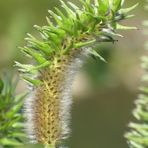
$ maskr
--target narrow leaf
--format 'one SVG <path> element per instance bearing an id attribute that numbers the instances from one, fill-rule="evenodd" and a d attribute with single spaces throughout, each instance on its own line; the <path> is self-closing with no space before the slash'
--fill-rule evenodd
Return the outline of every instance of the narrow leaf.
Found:
<path id="1" fill-rule="evenodd" d="M 136 8 L 139 4 L 139 3 L 136 4 L 128 8 L 121 9 L 120 8 L 119 13 L 124 14 L 128 13 Z"/>
<path id="2" fill-rule="evenodd" d="M 120 24 L 116 24 L 116 29 L 121 30 L 137 30 L 137 27 L 124 26 Z"/>

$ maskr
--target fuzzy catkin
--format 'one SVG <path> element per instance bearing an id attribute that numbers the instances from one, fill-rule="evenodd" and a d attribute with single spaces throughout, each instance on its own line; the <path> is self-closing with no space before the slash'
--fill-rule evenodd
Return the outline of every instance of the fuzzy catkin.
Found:
<path id="1" fill-rule="evenodd" d="M 42 39 L 38 39 L 28 33 L 26 39 L 27 45 L 20 49 L 28 56 L 34 59 L 36 63 L 34 64 L 22 64 L 16 61 L 16 66 L 19 67 L 19 71 L 23 73 L 23 78 L 33 87 L 31 95 L 26 101 L 25 109 L 27 120 L 28 118 L 27 126 L 27 130 L 33 142 L 38 142 L 44 144 L 48 147 L 50 145 L 55 148 L 59 143 L 69 135 L 70 130 L 69 125 L 70 111 L 72 100 L 72 84 L 75 75 L 77 71 L 84 61 L 82 56 L 89 53 L 93 56 L 98 57 L 102 60 L 105 61 L 95 50 L 96 45 L 102 42 L 112 42 L 116 41 L 113 36 L 122 36 L 116 33 L 116 29 L 137 29 L 134 27 L 121 26 L 118 22 L 130 16 L 127 13 L 135 8 L 137 4 L 129 8 L 122 9 L 122 5 L 125 0 L 99 1 L 95 1 L 94 5 L 91 0 L 79 0 L 82 5 L 82 9 L 70 2 L 67 4 L 60 0 L 61 4 L 64 9 L 66 14 L 59 9 L 55 7 L 56 13 L 49 10 L 50 18 L 47 18 L 48 25 L 40 27 L 35 24 L 35 28 L 39 31 Z"/>
<path id="2" fill-rule="evenodd" d="M 39 76 L 38 77 L 43 83 L 32 90 L 33 91 L 31 96 L 26 101 L 26 106 L 25 104 L 27 119 L 28 117 L 27 130 L 33 142 L 37 142 L 45 144 L 57 145 L 63 139 L 67 138 L 70 132 L 69 123 L 71 106 L 72 102 L 72 84 L 74 79 L 77 72 L 81 66 L 84 60 L 83 58 L 89 53 L 87 48 L 82 48 L 80 49 L 74 49 L 65 55 L 59 56 L 53 59 L 53 64 L 49 67 L 40 72 Z"/>

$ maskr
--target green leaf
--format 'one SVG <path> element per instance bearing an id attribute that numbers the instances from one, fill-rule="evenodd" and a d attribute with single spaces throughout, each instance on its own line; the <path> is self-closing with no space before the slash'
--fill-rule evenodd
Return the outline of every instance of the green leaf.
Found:
<path id="1" fill-rule="evenodd" d="M 139 4 L 139 3 L 136 4 L 128 8 L 121 9 L 120 8 L 119 13 L 124 14 L 126 14 L 135 9 Z"/>
<path id="2" fill-rule="evenodd" d="M 50 62 L 48 61 L 45 62 L 39 65 L 35 66 L 27 64 L 22 64 L 18 62 L 15 62 L 15 66 L 18 67 L 19 67 L 19 71 L 21 72 L 28 73 L 35 73 L 42 68 L 49 66 Z"/>
<path id="3" fill-rule="evenodd" d="M 108 12 L 110 8 L 109 7 L 109 1 L 107 0 L 98 0 L 99 8 L 98 6 L 98 11 L 99 15 L 106 15 Z"/>
<path id="4" fill-rule="evenodd" d="M 93 56 L 97 57 L 102 61 L 106 63 L 108 62 L 98 53 L 94 50 L 90 50 L 90 52 L 89 50 L 90 54 L 95 55 Z"/>
<path id="5" fill-rule="evenodd" d="M 16 104 L 24 100 L 24 98 L 29 94 L 25 92 L 24 93 L 16 95 L 14 99 L 14 104 Z"/>
<path id="6" fill-rule="evenodd" d="M 26 47 L 22 48 L 21 46 L 20 49 L 24 52 L 28 54 L 32 57 L 40 64 L 42 64 L 46 62 L 47 61 L 43 56 L 41 53 L 37 52 L 34 50 L 30 48 Z"/>
<path id="7" fill-rule="evenodd" d="M 25 64 L 22 64 L 18 62 L 15 62 L 15 66 L 19 68 L 18 70 L 21 72 L 28 73 L 35 73 L 36 72 L 35 67 L 36 66 L 31 65 L 27 64 L 29 65 Z"/>
<path id="8" fill-rule="evenodd" d="M 30 85 L 31 84 L 35 86 L 37 86 L 41 84 L 42 82 L 39 80 L 30 78 L 26 76 L 24 76 L 23 79 L 27 81 L 27 83 L 28 81 Z"/>
<path id="9" fill-rule="evenodd" d="M 116 29 L 119 30 L 137 30 L 137 27 L 135 27 L 125 26 L 120 24 L 116 24 Z"/>
<path id="10" fill-rule="evenodd" d="M 125 1 L 126 0 L 121 0 L 121 6 L 123 6 L 123 5 Z"/>
<path id="11" fill-rule="evenodd" d="M 85 42 L 76 43 L 74 46 L 74 48 L 79 48 L 83 47 L 94 44 L 95 42 L 96 44 L 96 39 L 93 39 L 93 40 Z"/>
<path id="12" fill-rule="evenodd" d="M 50 55 L 51 51 L 51 47 L 47 44 L 42 41 L 37 40 L 36 38 L 29 34 L 26 34 L 30 37 L 24 39 L 27 40 L 29 44 L 28 47 L 35 49 L 44 53 L 46 54 L 44 55 Z M 38 27 L 40 26 L 34 25 L 34 27 L 38 30 L 42 31 L 42 28 Z"/>
<path id="13" fill-rule="evenodd" d="M 92 5 L 90 4 L 90 0 L 78 0 L 80 1 L 82 5 L 84 10 L 83 10 L 85 14 L 85 10 L 87 12 L 93 13 L 94 11 Z"/>
<path id="14" fill-rule="evenodd" d="M 127 19 L 135 17 L 136 16 L 132 14 L 130 15 L 125 15 L 124 18 Z"/>
<path id="15" fill-rule="evenodd" d="M 63 13 L 59 8 L 55 7 L 55 9 L 57 13 L 62 19 L 64 22 L 66 19 L 66 17 Z"/>
<path id="16" fill-rule="evenodd" d="M 23 144 L 14 139 L 2 138 L 0 140 L 0 144 L 10 146 L 19 146 Z"/>
<path id="17" fill-rule="evenodd" d="M 112 10 L 115 12 L 119 10 L 120 9 L 122 0 L 112 0 Z"/>
<path id="18" fill-rule="evenodd" d="M 8 118 L 12 118 L 17 112 L 19 112 L 23 105 L 23 102 L 20 102 L 14 106 L 6 113 L 6 117 Z"/>
<path id="19" fill-rule="evenodd" d="M 24 127 L 24 123 L 18 122 L 15 123 L 11 126 L 14 128 L 18 128 L 16 129 L 20 128 L 23 129 Z"/>
<path id="20" fill-rule="evenodd" d="M 80 10 L 80 8 L 71 2 L 69 0 L 68 3 L 74 10 Z"/>
<path id="21" fill-rule="evenodd" d="M 73 17 L 71 18 L 75 17 L 75 13 L 71 10 L 73 9 L 71 9 L 66 5 L 64 1 L 60 0 L 62 6 L 67 13 L 69 17 Z"/>
<path id="22" fill-rule="evenodd" d="M 61 25 L 62 22 L 60 21 L 62 20 L 61 16 L 57 15 L 57 14 L 50 10 L 48 10 L 49 14 L 51 15 L 58 25 Z"/>
<path id="23" fill-rule="evenodd" d="M 23 129 L 22 132 L 16 132 L 11 133 L 11 136 L 15 138 L 19 137 L 22 138 L 26 138 L 26 135 L 27 134 L 23 133 Z"/>
<path id="24" fill-rule="evenodd" d="M 114 31 L 113 29 L 102 29 L 103 34 L 102 32 L 103 35 L 108 35 L 109 37 L 109 35 L 113 36 L 124 37 L 122 35 L 115 32 Z"/>

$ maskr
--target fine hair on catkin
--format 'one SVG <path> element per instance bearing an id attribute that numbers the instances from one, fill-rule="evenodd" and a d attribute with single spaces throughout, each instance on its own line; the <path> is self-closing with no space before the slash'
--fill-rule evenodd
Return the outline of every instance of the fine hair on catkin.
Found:
<path id="1" fill-rule="evenodd" d="M 82 48 L 80 49 L 74 49 L 68 54 L 64 56 L 56 58 L 50 68 L 50 72 L 47 68 L 41 72 L 39 76 L 37 76 L 43 83 L 29 91 L 32 91 L 31 96 L 26 99 L 25 106 L 25 111 L 27 120 L 26 127 L 27 132 L 32 140 L 32 142 L 39 142 L 41 143 L 54 145 L 58 144 L 59 140 L 67 138 L 70 132 L 70 128 L 69 125 L 71 108 L 72 100 L 72 85 L 76 74 L 79 69 L 82 65 L 85 60 L 91 49 L 89 48 Z"/>

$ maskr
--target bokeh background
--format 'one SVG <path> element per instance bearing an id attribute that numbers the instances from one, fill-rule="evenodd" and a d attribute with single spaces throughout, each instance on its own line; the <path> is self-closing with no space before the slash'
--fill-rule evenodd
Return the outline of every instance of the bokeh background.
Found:
<path id="1" fill-rule="evenodd" d="M 109 43 L 100 45 L 98 49 L 101 55 L 106 59 L 108 63 L 105 63 L 97 59 L 88 58 L 80 71 L 77 75 L 73 87 L 74 102 L 72 108 L 72 116 L 71 127 L 73 132 L 67 142 L 70 148 L 127 148 L 128 146 L 123 136 L 126 131 L 128 130 L 127 125 L 132 118 L 131 111 L 134 107 L 134 101 L 137 97 L 138 91 L 138 87 L 140 84 L 140 77 L 143 72 L 140 66 L 140 57 L 146 53 L 144 50 L 144 45 L 146 38 L 143 34 L 142 20 L 148 19 L 148 15 L 144 10 L 144 0 L 125 0 L 125 8 L 139 2 L 139 6 L 132 12 L 137 16 L 129 20 L 124 21 L 123 24 L 139 27 L 139 30 L 125 31 L 119 31 L 125 38 L 118 38 L 118 42 L 114 44 Z M 45 17 L 49 15 L 47 10 L 55 7 L 60 7 L 60 4 L 58 0 L 0 0 L 0 76 L 3 72 L 8 73 L 14 73 L 18 75 L 17 71 L 14 66 L 14 61 L 19 61 L 27 64 L 30 60 L 24 56 L 16 46 L 23 46 L 25 43 L 24 38 L 26 37 L 26 33 L 28 32 L 34 35 L 38 35 L 36 31 L 32 26 L 36 24 L 41 26 L 47 23 Z M 26 84 L 20 80 L 17 92 L 22 92 L 27 90 Z M 35 148 L 41 146 L 35 145 L 23 145 L 25 146 L 20 148 Z M 70 0 L 73 2 L 79 4 L 78 0 Z"/>

